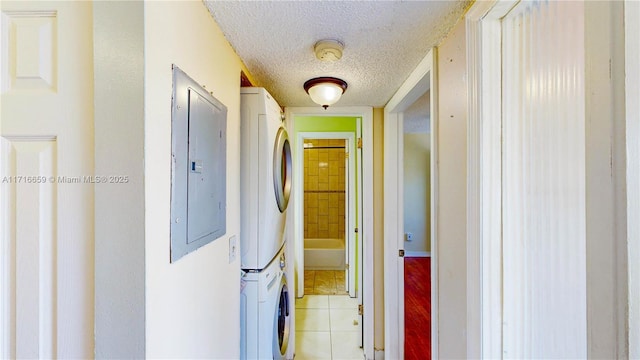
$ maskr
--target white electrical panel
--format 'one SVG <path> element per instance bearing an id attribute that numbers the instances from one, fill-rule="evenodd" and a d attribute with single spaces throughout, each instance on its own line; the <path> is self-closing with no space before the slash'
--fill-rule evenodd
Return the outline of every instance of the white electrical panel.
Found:
<path id="1" fill-rule="evenodd" d="M 177 67 L 173 65 L 172 131 L 171 225 L 171 253 L 170 258 L 172 262 L 222 236 L 226 233 L 226 132 L 227 108 L 196 82 Z"/>

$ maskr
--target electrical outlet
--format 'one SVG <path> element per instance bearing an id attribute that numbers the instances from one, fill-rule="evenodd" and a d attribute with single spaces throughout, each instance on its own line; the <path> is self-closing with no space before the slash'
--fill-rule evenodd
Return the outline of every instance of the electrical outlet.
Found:
<path id="1" fill-rule="evenodd" d="M 234 235 L 229 238 L 229 263 L 233 263 L 235 261 L 237 249 L 237 245 L 236 236 Z"/>
<path id="2" fill-rule="evenodd" d="M 405 234 L 405 240 L 409 242 L 413 240 L 413 233 L 409 232 L 408 232 L 406 233 Z"/>

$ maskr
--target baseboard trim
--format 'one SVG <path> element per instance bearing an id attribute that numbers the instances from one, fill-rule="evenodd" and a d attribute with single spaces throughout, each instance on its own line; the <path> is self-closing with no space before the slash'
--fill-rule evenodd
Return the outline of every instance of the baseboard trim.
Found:
<path id="1" fill-rule="evenodd" d="M 384 354 L 384 350 L 375 350 L 374 355 L 374 360 L 384 360 L 385 358 Z"/>
<path id="2" fill-rule="evenodd" d="M 430 252 L 422 251 L 405 251 L 405 253 L 404 257 L 431 257 L 431 253 Z"/>

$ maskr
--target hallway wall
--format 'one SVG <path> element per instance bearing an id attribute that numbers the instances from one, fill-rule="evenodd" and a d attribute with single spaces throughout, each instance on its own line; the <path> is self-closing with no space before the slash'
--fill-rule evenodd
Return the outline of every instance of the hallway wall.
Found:
<path id="1" fill-rule="evenodd" d="M 438 48 L 438 107 L 439 111 L 438 130 L 438 207 L 437 220 L 438 276 L 439 292 L 433 296 L 438 298 L 439 307 L 438 326 L 438 357 L 445 359 L 459 359 L 466 358 L 466 316 L 467 309 L 466 276 L 466 251 L 467 135 L 467 118 L 466 31 L 465 22 L 461 20 Z"/>
<path id="2" fill-rule="evenodd" d="M 240 269 L 239 252 L 233 262 L 229 262 L 229 238 L 240 231 L 239 187 L 240 169 L 240 74 L 243 64 L 226 40 L 201 1 L 145 2 L 144 16 L 145 52 L 145 153 L 146 227 L 146 345 L 148 358 L 240 358 Z M 169 263 L 170 225 L 171 127 L 172 63 L 176 65 L 201 84 L 228 108 L 227 129 L 227 214 L 226 235 L 173 263 Z"/>
<path id="3" fill-rule="evenodd" d="M 118 174 L 129 176 L 128 183 L 115 186 L 95 186 L 95 316 L 94 331 L 95 347 L 92 352 L 96 358 L 145 358 L 145 257 L 144 126 L 144 4 L 140 2 L 93 2 L 93 16 L 94 88 L 93 101 L 95 108 L 95 175 Z"/>
<path id="4" fill-rule="evenodd" d="M 584 102 L 586 106 L 584 114 L 585 171 L 586 247 L 586 262 L 587 354 L 589 358 L 629 358 L 627 311 L 628 307 L 627 246 L 627 216 L 625 194 L 627 190 L 626 177 L 625 110 L 624 3 L 620 1 L 607 2 L 586 2 L 584 6 L 585 69 L 584 84 Z"/>

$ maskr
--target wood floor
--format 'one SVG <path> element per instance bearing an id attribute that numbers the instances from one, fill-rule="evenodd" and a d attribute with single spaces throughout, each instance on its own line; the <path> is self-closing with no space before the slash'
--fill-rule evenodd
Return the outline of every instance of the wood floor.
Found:
<path id="1" fill-rule="evenodd" d="M 431 358 L 431 304 L 430 261 L 430 257 L 424 257 L 420 258 L 405 258 L 405 275 L 405 360 L 413 359 L 422 360 Z"/>

